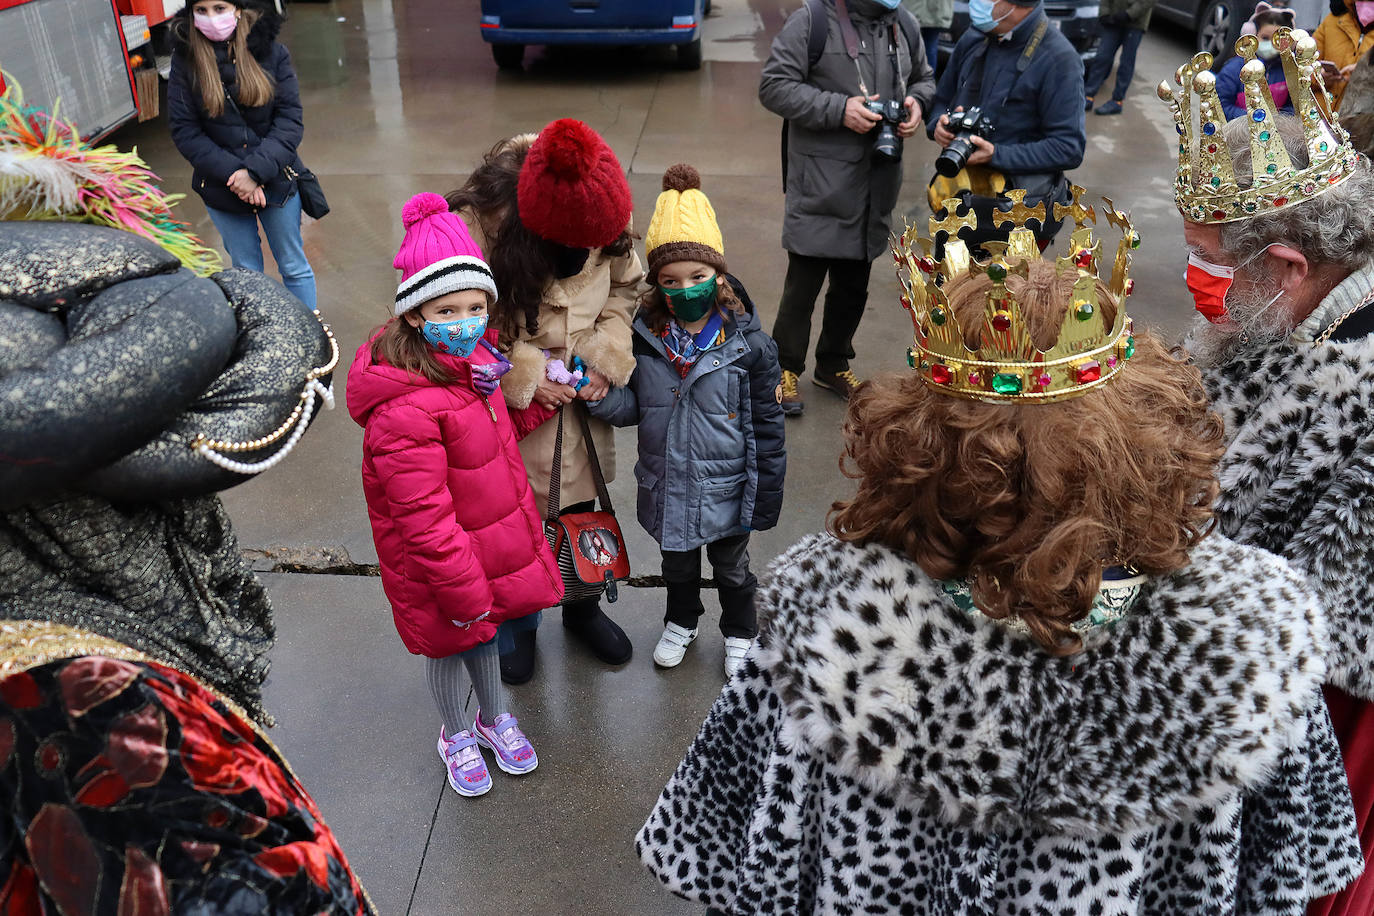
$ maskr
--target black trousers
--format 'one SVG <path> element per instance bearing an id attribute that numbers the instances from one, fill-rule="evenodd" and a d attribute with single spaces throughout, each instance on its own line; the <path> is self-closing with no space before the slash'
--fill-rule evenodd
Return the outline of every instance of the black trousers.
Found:
<path id="1" fill-rule="evenodd" d="M 853 339 L 866 307 L 871 261 L 804 256 L 788 252 L 789 261 L 778 313 L 771 333 L 778 346 L 780 368 L 799 375 L 804 371 L 812 324 L 812 315 L 823 283 L 829 278 L 823 310 L 821 331 L 816 348 L 816 371 L 822 374 L 832 374 L 848 369 L 850 360 L 854 358 Z"/>
<path id="2" fill-rule="evenodd" d="M 705 548 L 717 584 L 722 610 L 720 628 L 725 637 L 753 638 L 757 632 L 755 605 L 756 579 L 749 567 L 750 560 L 748 552 L 749 532 L 708 543 Z M 700 595 L 701 548 L 688 551 L 662 551 L 662 569 L 667 591 L 667 609 L 663 621 L 689 629 L 696 628 L 704 609 Z"/>
<path id="3" fill-rule="evenodd" d="M 1092 98 L 1105 82 L 1119 47 L 1121 52 L 1112 99 L 1118 102 L 1123 102 L 1133 77 L 1138 48 L 1144 35 L 1144 31 L 1130 27 L 1123 27 L 1100 23 L 1101 40 L 1096 56 L 1089 64 L 1085 78 L 1085 94 Z"/>

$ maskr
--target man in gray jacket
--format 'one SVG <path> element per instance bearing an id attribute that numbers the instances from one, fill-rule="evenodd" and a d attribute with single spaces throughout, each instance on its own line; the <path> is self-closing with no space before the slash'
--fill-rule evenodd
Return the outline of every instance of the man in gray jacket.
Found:
<path id="1" fill-rule="evenodd" d="M 797 387 L 810 341 L 811 317 L 822 285 L 829 279 L 812 381 L 846 398 L 859 383 L 848 365 L 854 355 L 852 341 L 865 308 L 872 261 L 887 249 L 891 218 L 902 180 L 901 161 L 874 151 L 883 119 L 864 102 L 895 100 L 904 111 L 894 130 L 902 140 L 914 136 L 930 106 L 936 86 L 917 24 L 898 9 L 897 0 L 809 0 L 783 24 L 762 72 L 759 94 L 763 106 L 786 119 L 785 210 L 782 241 L 790 260 L 772 336 L 777 342 L 782 373 L 782 405 L 788 415 L 800 414 L 804 405 Z M 823 49 L 813 38 L 813 11 L 825 14 Z"/>

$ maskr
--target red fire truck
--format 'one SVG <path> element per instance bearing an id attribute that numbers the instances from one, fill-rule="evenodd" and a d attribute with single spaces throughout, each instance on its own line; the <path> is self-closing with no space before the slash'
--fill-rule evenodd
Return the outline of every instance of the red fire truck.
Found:
<path id="1" fill-rule="evenodd" d="M 60 115 L 76 124 L 87 139 L 99 139 L 134 117 L 145 120 L 158 116 L 159 68 L 165 77 L 171 58 L 154 56 L 154 48 L 169 49 L 168 22 L 186 0 L 0 0 L 0 73 L 21 85 L 27 103 L 50 109 L 60 102 Z"/>

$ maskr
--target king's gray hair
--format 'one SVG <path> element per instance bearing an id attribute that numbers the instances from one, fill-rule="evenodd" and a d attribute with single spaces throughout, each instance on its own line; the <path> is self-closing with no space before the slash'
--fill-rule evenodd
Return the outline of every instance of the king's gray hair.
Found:
<path id="1" fill-rule="evenodd" d="M 1361 155 L 1354 174 L 1315 198 L 1279 211 L 1219 225 L 1221 245 L 1239 264 L 1257 255 L 1272 243 L 1284 244 L 1300 252 L 1314 265 L 1345 263 L 1356 269 L 1374 258 L 1374 171 L 1368 158 Z M 1226 124 L 1223 134 L 1232 153 L 1233 170 L 1241 187 L 1250 186 L 1253 178 L 1248 124 L 1241 118 Z M 1300 120 L 1293 115 L 1279 114 L 1274 125 L 1296 169 L 1306 168 L 1308 162 L 1305 136 Z"/>

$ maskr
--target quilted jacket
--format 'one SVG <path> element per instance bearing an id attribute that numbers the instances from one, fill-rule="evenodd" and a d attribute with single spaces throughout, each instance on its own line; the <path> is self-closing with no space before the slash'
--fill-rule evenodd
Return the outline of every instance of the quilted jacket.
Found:
<path id="1" fill-rule="evenodd" d="M 438 356 L 457 376 L 455 383 L 439 386 L 417 375 L 371 360 L 370 341 L 359 348 L 348 377 L 347 402 L 350 414 L 364 429 L 362 477 L 385 589 L 398 631 L 409 652 L 439 658 L 462 652 L 494 638 L 498 624 L 558 603 L 563 595 L 557 563 L 545 539 L 516 441 L 549 415 L 538 410 L 510 413 L 499 393 L 485 399 L 471 385 L 471 364 L 495 361 L 481 345 L 470 358 Z"/>
<path id="2" fill-rule="evenodd" d="M 777 523 L 782 506 L 786 461 L 782 410 L 774 393 L 781 379 L 775 342 L 762 331 L 756 311 L 741 283 L 726 275 L 748 313 L 727 320 L 725 343 L 701 356 L 684 379 L 667 357 L 662 340 L 639 317 L 634 321 L 636 368 L 627 386 L 612 388 L 604 399 L 589 405 L 592 414 L 617 426 L 638 425 L 639 460 L 636 465 L 638 519 L 666 551 L 686 551 L 747 530 L 767 530 Z"/>

